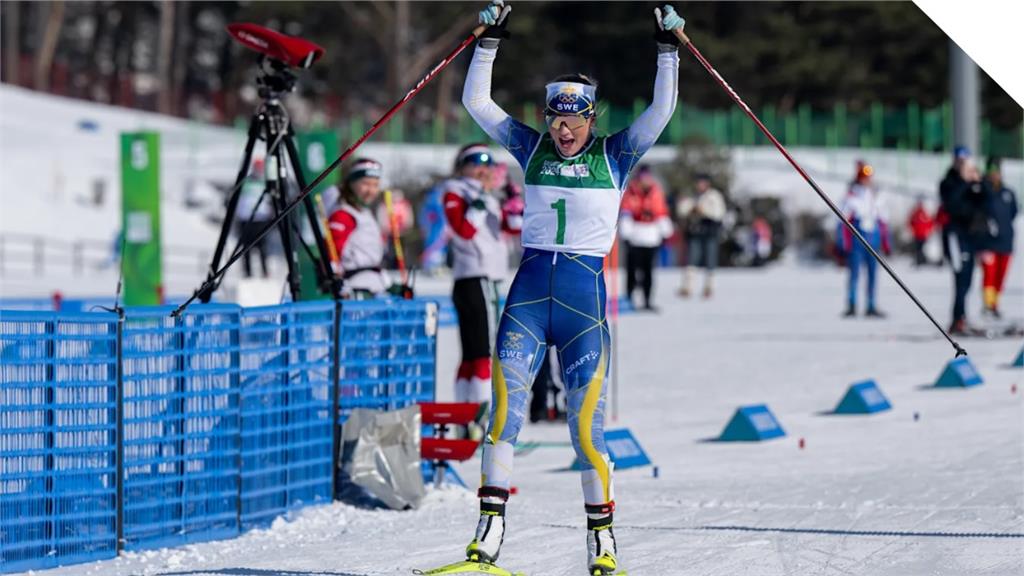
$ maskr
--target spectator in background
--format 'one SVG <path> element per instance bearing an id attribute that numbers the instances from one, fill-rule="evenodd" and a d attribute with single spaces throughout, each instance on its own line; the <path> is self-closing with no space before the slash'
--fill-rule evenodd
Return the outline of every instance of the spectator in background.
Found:
<path id="1" fill-rule="evenodd" d="M 1018 206 L 1015 192 L 1004 186 L 1001 175 L 1001 163 L 999 158 L 990 158 L 987 164 L 986 176 L 984 184 L 989 226 L 989 236 L 980 258 L 983 272 L 983 287 L 984 311 L 996 318 L 1000 318 L 999 303 L 1005 278 L 1008 270 L 1014 245 L 1014 231 L 1013 224 L 1018 212 Z"/>
<path id="2" fill-rule="evenodd" d="M 771 255 L 772 247 L 772 230 L 770 225 L 766 219 L 761 216 L 756 216 L 751 223 L 752 265 L 755 267 L 761 267 L 767 262 Z"/>
<path id="3" fill-rule="evenodd" d="M 362 158 L 355 161 L 344 178 L 339 197 L 329 218 L 329 229 L 340 259 L 340 271 L 344 281 L 343 288 L 345 295 L 357 299 L 367 299 L 383 294 L 388 287 L 388 281 L 382 269 L 385 247 L 385 241 L 372 208 L 380 195 L 381 164 L 371 159 Z"/>
<path id="4" fill-rule="evenodd" d="M 713 273 L 718 263 L 719 243 L 723 220 L 726 214 L 726 205 L 723 194 L 712 187 L 709 174 L 696 174 L 695 196 L 682 198 L 677 206 L 677 215 L 683 223 L 684 235 L 687 246 L 687 264 L 684 274 L 683 284 L 678 294 L 683 297 L 689 297 L 691 293 L 691 283 L 695 268 L 699 266 L 706 269 L 703 297 L 711 298 L 713 290 Z"/>
<path id="5" fill-rule="evenodd" d="M 247 279 L 253 276 L 251 261 L 251 255 L 258 250 L 262 278 L 268 278 L 266 237 L 256 240 L 259 234 L 274 217 L 274 209 L 272 203 L 272 198 L 268 195 L 264 197 L 265 186 L 264 161 L 261 157 L 253 161 L 251 173 L 242 184 L 235 219 L 239 228 L 239 245 L 255 244 L 253 248 L 245 253 L 243 257 L 243 274 Z"/>
<path id="6" fill-rule="evenodd" d="M 970 332 L 966 321 L 965 300 L 971 284 L 974 270 L 975 253 L 986 240 L 988 228 L 987 205 L 979 171 L 966 147 L 958 146 L 954 152 L 954 163 L 940 184 L 939 190 L 941 203 L 940 220 L 943 224 L 944 253 L 953 270 L 955 291 L 950 332 L 954 334 L 966 334 Z"/>
<path id="7" fill-rule="evenodd" d="M 648 165 L 640 165 L 630 180 L 622 199 L 620 217 L 620 237 L 627 243 L 627 296 L 632 300 L 636 287 L 641 288 L 645 310 L 655 311 L 651 298 L 653 286 L 653 271 L 656 256 L 661 245 L 672 233 L 672 225 L 664 193 Z"/>
<path id="8" fill-rule="evenodd" d="M 443 195 L 443 181 L 427 191 L 418 219 L 424 247 L 420 256 L 421 269 L 432 275 L 438 275 L 447 263 L 449 235 L 444 214 Z"/>
<path id="9" fill-rule="evenodd" d="M 874 249 L 887 255 L 892 254 L 888 229 L 882 206 L 872 180 L 873 168 L 862 161 L 858 161 L 855 179 L 851 184 L 841 208 L 845 217 Z M 861 266 L 866 267 L 867 275 L 867 308 L 865 313 L 867 317 L 884 318 L 884 314 L 877 308 L 876 295 L 877 261 L 861 243 L 855 239 L 849 229 L 840 222 L 836 234 L 839 252 L 845 256 L 849 272 L 847 298 L 848 306 L 843 316 L 850 317 L 856 316 L 857 288 Z"/>
<path id="10" fill-rule="evenodd" d="M 507 171 L 507 166 L 505 166 L 501 187 L 505 197 L 502 203 L 502 230 L 509 252 L 511 266 L 517 267 L 523 252 L 521 238 L 525 207 L 524 200 L 521 187 L 514 182 Z"/>
<path id="11" fill-rule="evenodd" d="M 925 246 L 927 241 L 933 230 L 935 223 L 935 219 L 931 216 L 926 208 L 923 196 L 918 196 L 917 200 L 908 220 L 908 227 L 910 228 L 913 239 L 914 247 L 914 260 L 915 266 L 920 266 L 929 264 L 928 259 L 925 253 Z"/>

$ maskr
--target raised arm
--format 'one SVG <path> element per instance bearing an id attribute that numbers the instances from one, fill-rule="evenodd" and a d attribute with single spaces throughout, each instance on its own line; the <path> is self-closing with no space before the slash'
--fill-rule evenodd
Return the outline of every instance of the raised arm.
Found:
<path id="1" fill-rule="evenodd" d="M 488 135 L 512 154 L 524 169 L 529 157 L 540 138 L 540 134 L 529 126 L 512 118 L 494 102 L 491 96 L 492 67 L 497 53 L 499 40 L 495 38 L 481 38 L 475 51 L 467 73 L 462 99 L 463 104 L 471 116 Z"/>
<path id="2" fill-rule="evenodd" d="M 684 22 L 670 6 L 666 6 L 663 12 L 657 10 L 659 32 L 655 36 L 658 43 L 657 70 L 654 85 L 652 103 L 633 123 L 630 127 L 611 136 L 608 140 L 608 152 L 620 189 L 624 187 L 630 173 L 640 159 L 654 144 L 670 120 L 675 108 L 678 97 L 678 72 L 679 66 L 678 41 L 670 31 L 675 28 L 682 28 Z"/>

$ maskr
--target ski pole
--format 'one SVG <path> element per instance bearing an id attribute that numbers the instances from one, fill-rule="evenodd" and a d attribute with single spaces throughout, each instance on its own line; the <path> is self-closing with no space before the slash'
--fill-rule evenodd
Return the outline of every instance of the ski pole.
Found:
<path id="1" fill-rule="evenodd" d="M 851 233 L 883 268 L 953 347 L 956 352 L 956 357 L 965 356 L 966 352 L 936 320 L 923 304 L 882 257 L 847 219 L 839 208 L 824 192 L 808 173 L 803 169 L 729 84 L 700 52 L 680 27 L 672 30 L 680 41 L 716 81 L 720 86 L 757 126 L 760 130 L 837 216 Z"/>
<path id="2" fill-rule="evenodd" d="M 392 191 L 389 189 L 383 192 L 386 211 L 393 243 L 393 247 L 397 264 L 399 268 L 401 281 L 403 286 L 407 286 L 408 277 L 402 245 L 398 228 L 398 219 L 397 214 L 394 208 Z"/>
<path id="3" fill-rule="evenodd" d="M 261 230 L 250 243 L 231 258 L 218 270 L 213 274 L 183 303 L 170 313 L 172 317 L 177 317 L 200 295 L 216 283 L 228 270 L 236 262 L 284 219 L 329 175 L 361 145 L 381 127 L 385 124 L 407 103 L 411 100 L 431 81 L 486 30 L 487 25 L 478 25 L 446 56 L 420 79 L 409 92 L 386 112 L 358 139 L 312 181 Z"/>

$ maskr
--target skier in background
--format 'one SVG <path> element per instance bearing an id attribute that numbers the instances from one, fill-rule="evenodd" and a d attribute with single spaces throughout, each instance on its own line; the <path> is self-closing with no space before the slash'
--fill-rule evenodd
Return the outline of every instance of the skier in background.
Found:
<path id="1" fill-rule="evenodd" d="M 935 224 L 935 221 L 926 208 L 923 196 L 919 196 L 911 213 L 908 220 L 908 226 L 912 233 L 914 245 L 914 260 L 915 266 L 920 266 L 929 264 L 928 259 L 925 253 L 925 247 L 927 240 L 931 234 Z"/>
<path id="2" fill-rule="evenodd" d="M 986 240 L 988 233 L 988 217 L 985 196 L 980 174 L 971 156 L 970 150 L 963 146 L 956 146 L 954 153 L 954 162 L 939 186 L 941 206 L 939 219 L 943 227 L 944 253 L 952 268 L 954 279 L 953 317 L 950 329 L 951 334 L 968 335 L 970 331 L 966 319 L 965 299 L 973 279 L 975 253 Z"/>
<path id="3" fill-rule="evenodd" d="M 677 206 L 677 215 L 683 223 L 687 248 L 687 265 L 684 272 L 683 284 L 679 291 L 680 296 L 689 297 L 691 293 L 691 286 L 695 268 L 699 266 L 705 268 L 704 298 L 710 298 L 713 293 L 713 273 L 718 264 L 720 236 L 727 208 L 723 194 L 712 186 L 710 175 L 700 172 L 695 179 L 696 196 L 682 198 Z"/>
<path id="4" fill-rule="evenodd" d="M 442 183 L 445 215 L 450 229 L 454 281 L 452 299 L 458 316 L 462 356 L 455 385 L 455 399 L 459 402 L 472 402 L 481 404 L 480 423 L 489 409 L 491 373 L 491 346 L 498 315 L 498 286 L 507 274 L 507 252 L 502 236 L 502 214 L 500 202 L 486 187 L 492 183 L 493 154 L 485 144 L 470 144 L 459 150 L 455 164 L 455 177 Z M 482 438 L 483 430 L 478 425 L 469 427 L 469 436 L 474 439 Z"/>
<path id="5" fill-rule="evenodd" d="M 525 206 L 521 187 L 516 184 L 508 173 L 506 166 L 502 189 L 505 196 L 502 202 L 503 224 L 503 233 L 509 253 L 509 262 L 517 266 L 522 256 L 521 233 L 522 235 L 523 215 Z"/>
<path id="6" fill-rule="evenodd" d="M 418 220 L 424 247 L 420 256 L 421 269 L 432 275 L 439 274 L 446 264 L 448 253 L 448 231 L 444 214 L 442 181 L 428 190 L 420 210 Z"/>
<path id="7" fill-rule="evenodd" d="M 1015 192 L 1004 186 L 1001 171 L 1001 161 L 997 158 L 990 158 L 987 163 L 986 176 L 984 184 L 989 225 L 988 230 L 989 236 L 980 257 L 983 275 L 983 289 L 984 311 L 995 318 L 1001 318 L 999 303 L 1014 247 L 1014 220 L 1019 212 Z"/>
<path id="8" fill-rule="evenodd" d="M 637 287 L 641 288 L 645 310 L 655 311 L 651 298 L 655 259 L 662 244 L 672 233 L 673 229 L 664 193 L 648 166 L 640 165 L 630 180 L 622 200 L 620 223 L 620 236 L 627 245 L 627 295 L 631 301 Z"/>
<path id="9" fill-rule="evenodd" d="M 845 217 L 876 251 L 880 251 L 887 255 L 891 254 L 890 242 L 887 224 L 877 190 L 873 184 L 873 167 L 858 160 L 856 175 L 842 204 L 841 209 Z M 838 252 L 844 254 L 849 272 L 847 296 L 847 308 L 843 317 L 852 317 L 856 316 L 857 290 L 861 266 L 866 267 L 867 276 L 866 283 L 867 306 L 865 316 L 873 318 L 884 318 L 885 314 L 878 309 L 876 296 L 877 292 L 876 280 L 878 263 L 861 243 L 855 239 L 847 227 L 837 223 L 836 239 Z"/>
<path id="10" fill-rule="evenodd" d="M 505 534 L 505 504 L 509 496 L 514 447 L 527 411 L 528 389 L 548 344 L 556 345 L 568 395 L 570 436 L 582 467 L 582 481 L 587 525 L 589 574 L 611 574 L 619 571 L 612 521 L 614 506 L 611 465 L 604 442 L 604 405 L 611 344 L 605 312 L 604 261 L 614 242 L 621 198 L 633 167 L 656 140 L 670 119 L 678 97 L 678 41 L 671 29 L 682 29 L 684 22 L 670 6 L 658 12 L 657 67 L 652 105 L 627 129 L 609 136 L 594 134 L 597 82 L 581 74 L 560 76 L 546 86 L 544 134 L 509 116 L 491 99 L 491 74 L 500 39 L 506 36 L 507 11 L 501 0 L 494 0 L 480 15 L 480 22 L 489 26 L 480 38 L 468 70 L 462 102 L 480 127 L 508 150 L 524 169 L 526 193 L 522 241 L 525 252 L 510 290 L 498 331 L 493 378 L 494 403 L 483 451 L 480 514 L 475 537 L 466 549 L 469 562 L 495 563 Z"/>
<path id="11" fill-rule="evenodd" d="M 383 294 L 388 288 L 388 280 L 381 267 L 385 251 L 385 241 L 372 208 L 380 195 L 381 164 L 371 159 L 363 158 L 355 161 L 344 178 L 338 199 L 329 218 L 329 229 L 339 256 L 344 289 L 346 296 L 357 299 L 366 299 Z"/>

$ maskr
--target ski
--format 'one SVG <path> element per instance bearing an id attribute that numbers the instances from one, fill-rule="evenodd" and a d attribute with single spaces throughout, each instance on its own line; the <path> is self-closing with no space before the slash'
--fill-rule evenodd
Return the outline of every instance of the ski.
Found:
<path id="1" fill-rule="evenodd" d="M 481 562 L 475 562 L 466 560 L 427 570 L 422 570 L 414 569 L 412 573 L 419 576 L 470 575 L 477 574 L 484 574 L 494 576 L 527 576 L 522 572 L 512 572 L 492 564 Z"/>

